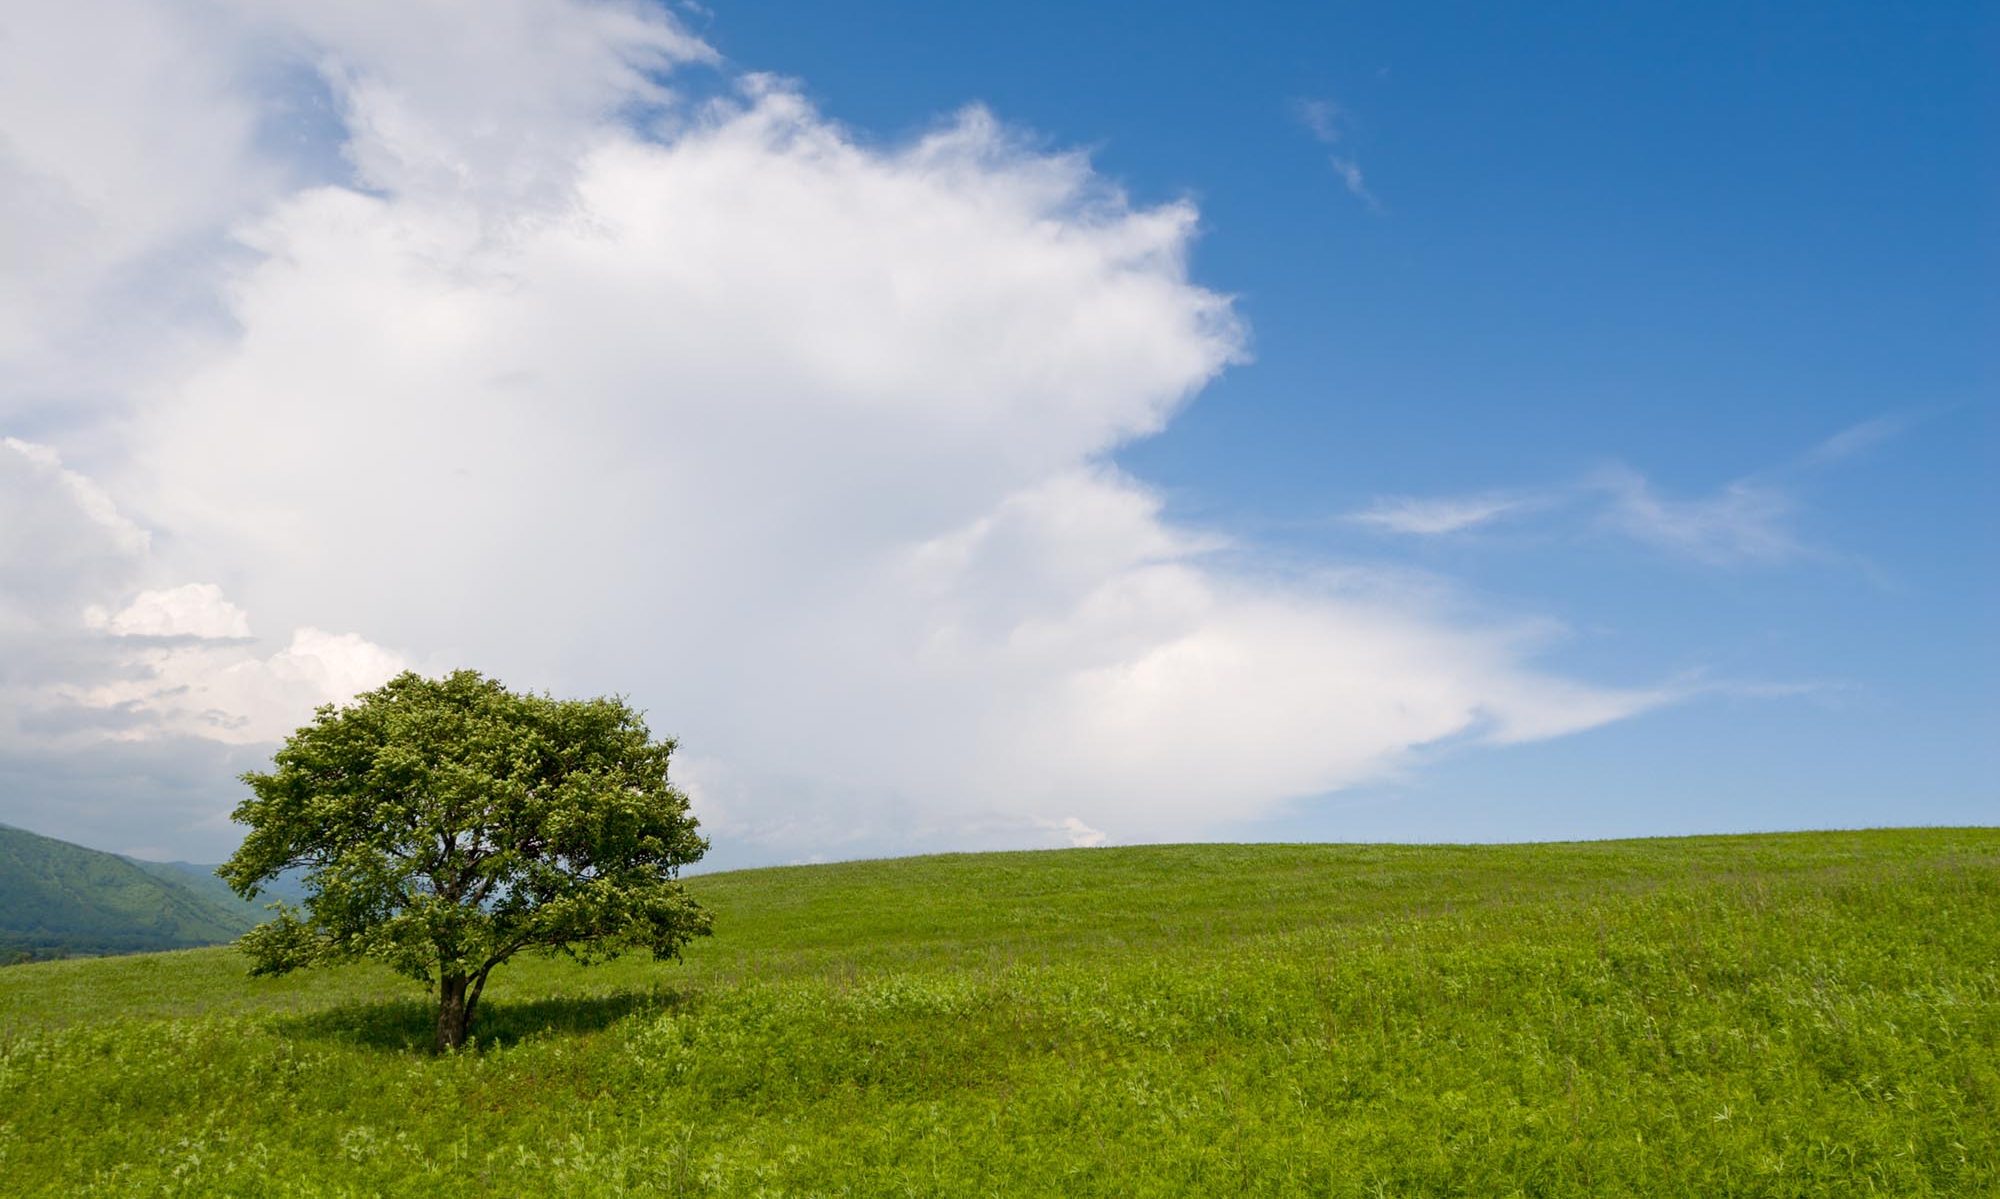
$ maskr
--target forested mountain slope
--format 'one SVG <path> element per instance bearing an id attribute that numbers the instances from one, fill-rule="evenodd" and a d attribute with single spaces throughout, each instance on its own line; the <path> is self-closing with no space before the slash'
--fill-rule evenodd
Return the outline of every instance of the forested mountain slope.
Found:
<path id="1" fill-rule="evenodd" d="M 196 877 L 196 868 L 181 864 L 142 863 L 0 824 L 0 963 L 27 959 L 108 954 L 193 947 L 230 941 L 257 922 L 259 906 L 234 899 L 217 879 L 212 888 Z"/>

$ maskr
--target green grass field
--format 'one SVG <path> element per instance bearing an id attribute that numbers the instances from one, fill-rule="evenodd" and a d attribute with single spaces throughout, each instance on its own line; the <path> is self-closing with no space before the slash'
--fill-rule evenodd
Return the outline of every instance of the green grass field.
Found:
<path id="1" fill-rule="evenodd" d="M 1190 846 L 939 857 L 702 876 L 690 887 L 717 912 L 717 933 L 679 966 L 632 959 L 586 970 L 558 961 L 521 961 L 496 972 L 470 1053 L 430 1057 L 431 1015 L 417 987 L 368 968 L 254 981 L 228 948 L 0 969 L 0 1192 L 25 1195 L 1182 1195 L 2000 1195 L 2000 829 L 1952 829 L 1494 847 Z"/>

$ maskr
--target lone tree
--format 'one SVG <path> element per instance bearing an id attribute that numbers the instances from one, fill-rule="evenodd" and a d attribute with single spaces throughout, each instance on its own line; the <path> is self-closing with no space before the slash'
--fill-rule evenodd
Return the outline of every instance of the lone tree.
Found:
<path id="1" fill-rule="evenodd" d="M 490 972 L 521 950 L 560 951 L 587 963 L 636 947 L 673 959 L 692 937 L 710 932 L 710 915 L 687 895 L 676 873 L 707 850 L 685 796 L 667 781 L 672 740 L 654 740 L 639 714 L 620 699 L 563 700 L 514 692 L 474 671 L 460 670 L 438 680 L 407 672 L 344 707 L 324 706 L 276 752 L 273 771 L 241 776 L 253 793 L 232 814 L 251 828 L 240 849 L 217 872 L 246 899 L 285 869 L 304 870 L 304 909 L 287 906 L 241 940 L 256 975 L 364 958 L 379 960 L 438 991 L 437 1051 L 461 1046 Z"/>

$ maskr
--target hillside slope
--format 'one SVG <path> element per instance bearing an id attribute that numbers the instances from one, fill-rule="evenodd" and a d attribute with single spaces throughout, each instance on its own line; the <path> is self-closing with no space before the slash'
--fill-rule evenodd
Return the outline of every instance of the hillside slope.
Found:
<path id="1" fill-rule="evenodd" d="M 217 865 L 192 863 L 180 861 L 154 862 L 127 858 L 144 871 L 160 879 L 185 888 L 252 923 L 260 922 L 271 917 L 269 905 L 277 901 L 296 905 L 302 903 L 305 895 L 302 870 L 288 870 L 261 886 L 257 899 L 245 900 L 235 894 L 217 874 Z"/>
<path id="2" fill-rule="evenodd" d="M 0 962 L 18 959 L 126 953 L 212 945 L 234 939 L 256 922 L 255 909 L 221 890 L 207 889 L 171 867 L 141 863 L 0 824 Z"/>
<path id="3" fill-rule="evenodd" d="M 562 960 L 521 960 L 496 974 L 469 1053 L 428 1057 L 430 1012 L 420 988 L 372 966 L 255 980 L 233 949 L 31 964 L 0 971 L 0 1160 L 12 1194 L 818 1195 L 2000 1195 L 2000 829 L 1931 829 L 1524 846 L 1212 845 L 954 856 L 702 875 L 689 888 L 716 912 L 717 933 L 676 965 L 629 958 L 588 970 Z"/>

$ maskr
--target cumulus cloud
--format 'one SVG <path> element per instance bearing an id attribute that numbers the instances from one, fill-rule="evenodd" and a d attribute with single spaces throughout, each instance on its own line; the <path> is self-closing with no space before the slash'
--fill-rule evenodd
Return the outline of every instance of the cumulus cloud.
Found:
<path id="1" fill-rule="evenodd" d="M 1104 842 L 1105 834 L 1100 830 L 1092 828 L 1074 816 L 1058 821 L 1037 822 L 1042 827 L 1059 833 L 1067 838 L 1072 848 L 1088 848 L 1098 846 Z"/>
<path id="2" fill-rule="evenodd" d="M 83 711 L 116 713 L 125 718 L 111 733 L 112 739 L 140 739 L 183 734 L 234 744 L 272 743 L 305 722 L 319 704 L 345 701 L 364 690 L 377 686 L 406 667 L 402 657 L 355 634 L 332 634 L 313 628 L 296 629 L 286 647 L 264 657 L 245 649 L 196 643 L 145 648 L 126 661 L 136 668 L 130 675 L 85 687 L 64 687 L 57 694 Z"/>
<path id="3" fill-rule="evenodd" d="M 331 635 L 309 628 L 296 631 L 287 647 L 265 655 L 251 638 L 248 616 L 214 584 L 144 587 L 162 570 L 149 533 L 125 514 L 102 487 L 69 467 L 48 447 L 10 439 L 0 448 L 0 682 L 0 766 L 26 757 L 76 768 L 108 742 L 168 742 L 185 736 L 240 745 L 272 741 L 303 721 L 317 704 L 344 700 L 404 668 L 400 657 L 353 634 Z M 11 802 L 34 806 L 45 797 L 18 793 Z M 62 748 L 75 756 L 64 760 L 47 756 Z"/>
<path id="4" fill-rule="evenodd" d="M 486 0 L 474 15 L 459 4 L 394 0 L 233 0 L 240 20 L 297 61 L 313 63 L 332 94 L 348 131 L 342 149 L 354 168 L 356 183 L 395 195 L 446 194 L 478 201 L 490 214 L 505 217 L 511 207 L 562 202 L 576 164 L 601 137 L 608 119 L 660 111 L 673 99 L 663 76 L 675 66 L 716 60 L 715 51 L 642 0 Z"/>
<path id="5" fill-rule="evenodd" d="M 246 63 L 308 63 L 333 99 L 346 177 L 283 188 L 236 213 L 205 351 L 130 388 L 116 423 L 89 427 L 98 476 L 164 548 L 127 547 L 124 567 L 69 596 L 69 619 L 116 667 L 11 697 L 18 729 L 88 712 L 64 737 L 254 745 L 402 665 L 406 653 L 565 693 L 628 692 L 684 744 L 685 777 L 713 834 L 776 859 L 799 854 L 1207 836 L 1279 804 L 1372 777 L 1442 740 L 1508 742 L 1572 733 L 1660 703 L 1657 693 L 1596 687 L 1535 669 L 1529 640 L 1459 612 L 1262 564 L 1255 548 L 1174 524 L 1148 487 L 1106 464 L 1117 447 L 1158 430 L 1216 374 L 1245 355 L 1231 300 L 1189 279 L 1192 205 L 1134 202 L 1078 154 L 1045 152 L 975 107 L 902 144 L 869 144 L 825 118 L 788 85 L 752 74 L 718 100 L 678 99 L 670 71 L 713 58 L 657 8 L 510 0 L 468 33 L 449 6 L 255 6 L 239 14 Z M 276 652 L 239 642 L 257 625 L 298 631 Z"/>
<path id="6" fill-rule="evenodd" d="M 97 604 L 84 609 L 85 624 L 120 636 L 141 636 L 175 638 L 220 639 L 248 638 L 250 634 L 247 614 L 228 600 L 216 584 L 186 584 L 176 587 L 144 591 L 115 613 Z"/>

